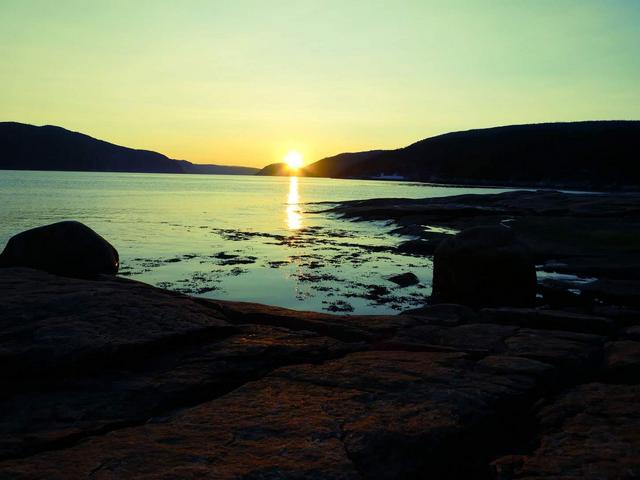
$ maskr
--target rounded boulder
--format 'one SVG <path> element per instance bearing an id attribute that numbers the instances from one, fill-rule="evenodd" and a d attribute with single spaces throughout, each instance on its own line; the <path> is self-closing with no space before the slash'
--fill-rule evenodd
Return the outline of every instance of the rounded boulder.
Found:
<path id="1" fill-rule="evenodd" d="M 535 303 L 536 291 L 536 274 L 534 261 L 528 248 L 517 239 L 512 229 L 502 226 L 482 226 L 468 229 L 442 241 L 436 250 L 434 255 L 433 300 L 442 303 L 456 303 L 478 307 L 487 306 L 530 306 Z"/>
<path id="2" fill-rule="evenodd" d="M 24 231 L 10 238 L 0 257 L 0 267 L 28 267 L 66 276 L 81 277 L 86 277 L 98 274 L 117 274 L 119 266 L 119 256 L 117 251 L 111 244 L 89 227 L 77 221 L 64 221 Z"/>

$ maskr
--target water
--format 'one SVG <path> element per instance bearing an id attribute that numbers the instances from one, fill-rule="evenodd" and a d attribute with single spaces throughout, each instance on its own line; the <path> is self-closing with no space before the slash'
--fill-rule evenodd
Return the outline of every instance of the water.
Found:
<path id="1" fill-rule="evenodd" d="M 407 238 L 388 234 L 392 227 L 378 222 L 350 222 L 322 212 L 328 205 L 312 205 L 317 202 L 389 197 L 420 198 L 472 193 L 494 193 L 506 190 L 431 186 L 401 182 L 307 178 L 71 172 L 0 171 L 0 248 L 13 235 L 26 229 L 62 220 L 79 220 L 97 231 L 120 251 L 122 275 L 161 287 L 210 298 L 256 302 L 314 311 L 340 311 L 359 314 L 392 313 L 420 305 L 431 290 L 432 264 L 424 258 L 396 254 L 392 248 Z M 417 286 L 399 288 L 384 277 L 408 271 L 415 273 L 421 281 Z"/>

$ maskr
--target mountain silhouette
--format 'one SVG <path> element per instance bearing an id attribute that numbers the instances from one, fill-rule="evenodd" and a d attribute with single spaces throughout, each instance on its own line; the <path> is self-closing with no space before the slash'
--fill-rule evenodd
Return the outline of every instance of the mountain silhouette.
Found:
<path id="1" fill-rule="evenodd" d="M 437 183 L 476 185 L 499 185 L 607 189 L 640 187 L 640 164 L 637 159 L 640 152 L 640 121 L 586 121 L 584 122 L 550 123 L 506 126 L 449 133 L 425 139 L 400 149 L 341 154 L 320 160 L 301 170 L 300 175 L 345 178 L 374 178 L 400 176 L 407 180 Z M 259 174 L 270 174 L 263 169 Z"/>
<path id="2" fill-rule="evenodd" d="M 0 169 L 25 170 L 88 171 L 119 172 L 176 173 L 215 174 L 255 174 L 258 170 L 257 168 L 194 164 L 184 160 L 173 160 L 157 152 L 133 149 L 102 141 L 81 133 L 73 132 L 57 126 L 36 126 L 14 122 L 0 122 Z"/>

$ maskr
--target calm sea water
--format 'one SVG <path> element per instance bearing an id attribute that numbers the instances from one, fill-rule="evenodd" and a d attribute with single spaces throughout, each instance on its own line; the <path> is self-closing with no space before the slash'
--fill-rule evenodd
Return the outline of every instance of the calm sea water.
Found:
<path id="1" fill-rule="evenodd" d="M 422 299 L 430 293 L 432 264 L 423 258 L 395 254 L 391 248 L 407 238 L 388 234 L 392 227 L 378 222 L 350 222 L 322 212 L 328 206 L 312 204 L 319 202 L 388 197 L 424 198 L 468 193 L 499 192 L 504 190 L 429 186 L 400 182 L 274 177 L 67 172 L 0 171 L 0 249 L 12 235 L 29 228 L 66 219 L 81 221 L 97 231 L 120 251 L 122 275 L 166 288 L 211 298 L 258 302 L 298 309 L 363 313 L 391 313 L 422 304 Z M 417 287 L 399 288 L 385 277 L 407 271 L 415 273 L 421 281 Z"/>

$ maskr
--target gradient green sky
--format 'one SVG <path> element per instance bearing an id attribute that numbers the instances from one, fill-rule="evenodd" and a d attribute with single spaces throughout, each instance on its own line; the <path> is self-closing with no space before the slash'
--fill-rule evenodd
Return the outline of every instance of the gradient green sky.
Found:
<path id="1" fill-rule="evenodd" d="M 423 138 L 448 131 L 516 123 L 594 119 L 640 119 L 640 0 L 591 0 L 293 1 L 127 1 L 0 0 L 0 120 L 57 125 L 123 145 L 155 150 L 172 157 L 196 162 L 260 166 L 279 160 L 289 148 L 302 151 L 307 162 L 343 151 L 401 147 Z"/>

